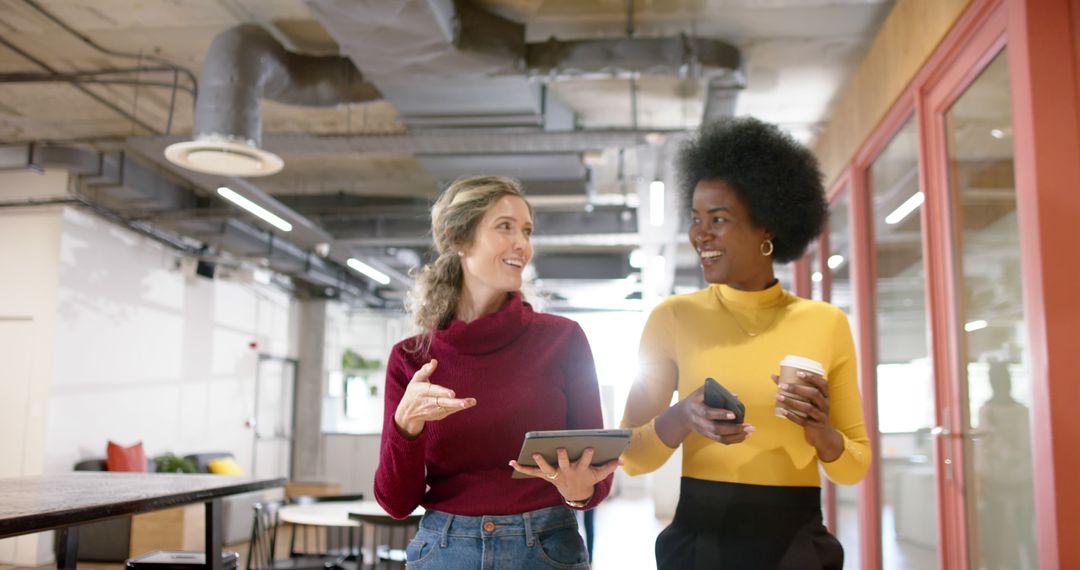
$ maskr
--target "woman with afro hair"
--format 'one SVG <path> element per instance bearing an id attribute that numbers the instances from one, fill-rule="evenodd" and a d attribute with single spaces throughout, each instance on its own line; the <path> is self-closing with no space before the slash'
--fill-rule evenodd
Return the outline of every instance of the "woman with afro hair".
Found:
<path id="1" fill-rule="evenodd" d="M 832 305 L 798 298 L 780 287 L 772 264 L 795 261 L 823 229 L 828 213 L 818 163 L 809 151 L 773 125 L 747 117 L 707 124 L 681 150 L 678 161 L 682 193 L 690 218 L 689 240 L 698 253 L 707 288 L 698 292 L 670 297 L 651 311 L 639 347 L 640 372 L 631 391 L 621 423 L 635 432 L 624 457 L 624 470 L 633 476 L 658 469 L 681 444 L 683 451 L 680 498 L 672 524 L 661 533 L 656 542 L 657 568 L 838 569 L 843 565 L 843 548 L 822 524 L 819 465 L 829 479 L 842 484 L 856 484 L 866 473 L 872 457 L 860 402 L 854 346 L 846 315 Z M 705 406 L 705 379 L 714 378 L 745 405 L 745 419 L 735 424 L 733 411 Z M 798 382 L 778 383 L 779 362 L 790 354 L 819 362 L 824 374 L 799 371 Z M 677 404 L 670 404 L 674 391 L 679 395 Z"/>

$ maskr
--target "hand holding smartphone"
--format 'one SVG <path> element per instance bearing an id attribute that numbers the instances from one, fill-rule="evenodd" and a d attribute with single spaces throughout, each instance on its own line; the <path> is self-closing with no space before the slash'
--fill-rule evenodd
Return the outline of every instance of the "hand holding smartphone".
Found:
<path id="1" fill-rule="evenodd" d="M 705 379 L 705 387 L 704 391 L 705 405 L 711 408 L 719 408 L 728 410 L 734 413 L 735 418 L 730 420 L 717 420 L 718 423 L 737 424 L 742 424 L 745 418 L 745 406 L 741 401 L 714 379 L 710 377 Z"/>

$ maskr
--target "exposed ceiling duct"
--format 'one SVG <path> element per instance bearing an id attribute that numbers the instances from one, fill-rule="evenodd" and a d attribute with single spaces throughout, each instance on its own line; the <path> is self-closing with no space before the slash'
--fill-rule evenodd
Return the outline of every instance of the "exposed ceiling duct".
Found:
<path id="1" fill-rule="evenodd" d="M 258 26 L 248 24 L 234 27 L 216 36 L 209 49 L 202 68 L 195 112 L 193 140 L 170 145 L 164 153 L 170 161 L 185 168 L 204 173 L 235 176 L 265 176 L 279 171 L 284 163 L 278 156 L 261 149 L 262 125 L 259 100 L 264 98 L 288 104 L 310 106 L 330 106 L 348 103 L 378 100 L 381 96 L 377 89 L 365 80 L 348 59 L 340 57 L 306 56 L 289 52 L 267 32 Z"/>
<path id="2" fill-rule="evenodd" d="M 643 74 L 658 74 L 703 79 L 709 86 L 709 113 L 718 114 L 720 103 L 733 103 L 732 93 L 744 85 L 739 49 L 721 40 L 684 37 L 604 39 L 571 41 L 556 40 L 527 44 L 524 25 L 479 8 L 464 0 L 306 0 L 313 13 L 365 75 L 400 112 L 405 123 L 417 127 L 448 126 L 545 125 L 545 113 L 560 105 L 543 87 L 543 80 L 578 77 L 631 77 Z M 437 80 L 439 89 L 431 88 Z"/>
<path id="3" fill-rule="evenodd" d="M 173 225 L 164 220 L 144 221 L 152 213 L 195 208 L 198 201 L 193 189 L 175 181 L 158 167 L 148 166 L 125 153 L 103 153 L 75 147 L 28 144 L 0 145 L 0 170 L 30 169 L 34 170 L 55 169 L 67 171 L 75 177 L 76 197 L 56 202 L 87 207 L 110 220 L 190 255 L 217 255 L 227 253 L 238 258 L 257 259 L 273 270 L 292 277 L 323 295 L 327 289 L 361 299 L 370 306 L 381 306 L 385 302 L 373 292 L 370 283 L 355 276 L 341 265 L 320 257 L 276 236 L 237 219 L 215 220 L 199 223 L 181 219 Z M 31 201 L 24 204 L 31 207 L 39 203 Z"/>

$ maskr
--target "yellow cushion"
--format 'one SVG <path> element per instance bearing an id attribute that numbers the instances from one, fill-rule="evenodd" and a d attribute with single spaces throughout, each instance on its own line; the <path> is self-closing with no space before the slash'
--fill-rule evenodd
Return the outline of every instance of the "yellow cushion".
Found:
<path id="1" fill-rule="evenodd" d="M 244 471 L 239 465 L 234 458 L 229 457 L 213 460 L 207 463 L 210 473 L 222 475 L 233 475 L 235 476 L 244 475 Z"/>

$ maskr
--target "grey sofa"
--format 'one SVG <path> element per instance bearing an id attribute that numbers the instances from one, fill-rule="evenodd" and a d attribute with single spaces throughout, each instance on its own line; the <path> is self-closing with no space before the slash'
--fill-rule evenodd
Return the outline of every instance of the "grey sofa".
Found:
<path id="1" fill-rule="evenodd" d="M 77 559 L 100 562 L 123 562 L 129 559 L 131 531 L 131 516 L 126 516 L 79 526 L 79 546 Z M 281 489 L 268 490 L 225 497 L 222 502 L 223 527 L 222 534 L 224 544 L 235 544 L 250 540 L 253 517 L 253 506 L 256 502 L 281 498 L 285 495 Z M 191 454 L 184 457 L 193 459 L 200 473 L 209 473 L 209 461 L 234 456 L 229 452 L 208 452 Z M 107 471 L 106 462 L 102 457 L 79 461 L 73 468 L 77 471 Z M 148 472 L 154 472 L 154 459 L 148 459 Z"/>

